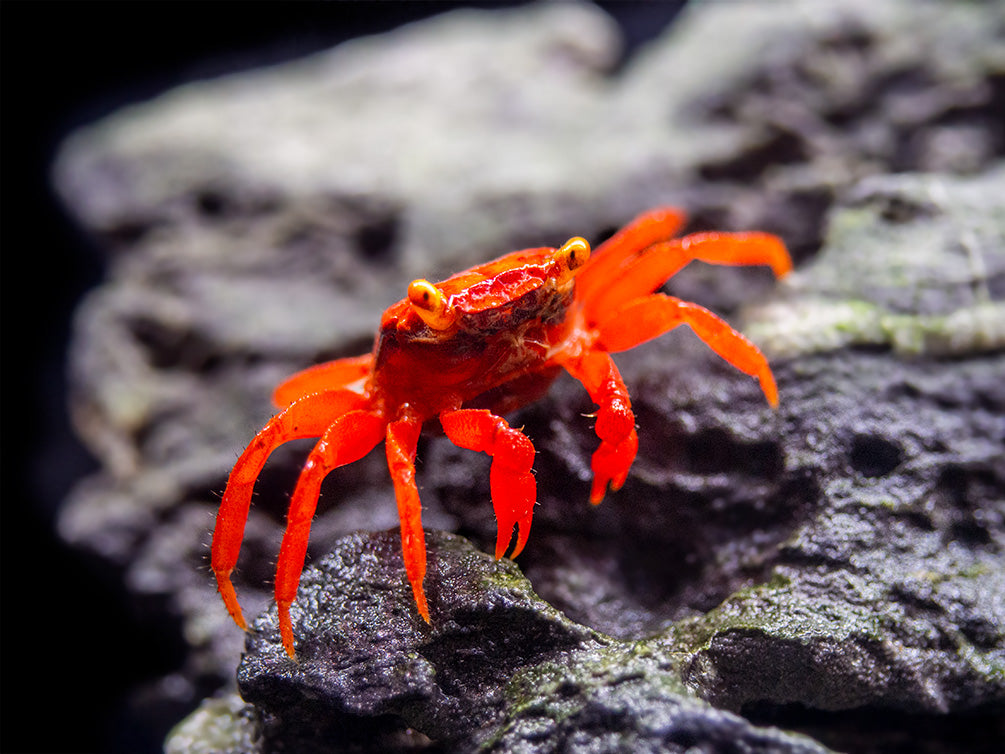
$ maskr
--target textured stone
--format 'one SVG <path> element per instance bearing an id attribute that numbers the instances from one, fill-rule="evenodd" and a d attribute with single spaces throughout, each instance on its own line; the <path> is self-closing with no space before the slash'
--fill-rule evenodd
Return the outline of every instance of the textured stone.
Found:
<path id="1" fill-rule="evenodd" d="M 254 754 L 264 750 L 255 711 L 236 694 L 232 693 L 225 696 L 208 699 L 201 703 L 199 708 L 173 729 L 165 746 L 165 754 Z"/>
<path id="2" fill-rule="evenodd" d="M 412 750 L 417 730 L 451 750 L 550 751 L 559 748 L 631 751 L 730 751 L 741 745 L 748 751 L 824 752 L 824 748 L 797 736 L 755 726 L 693 698 L 666 657 L 643 646 L 616 642 L 574 623 L 536 596 L 511 560 L 495 561 L 462 538 L 438 532 L 428 532 L 430 626 L 417 617 L 399 557 L 398 531 L 350 535 L 305 575 L 293 617 L 298 637 L 296 662 L 287 656 L 281 644 L 275 608 L 256 620 L 238 676 L 241 695 L 262 712 L 266 751 L 271 745 L 323 750 L 322 741 L 341 749 Z"/>
<path id="3" fill-rule="evenodd" d="M 539 600 L 512 561 L 495 561 L 462 538 L 431 531 L 426 538 L 430 557 L 428 579 L 432 621 L 429 626 L 417 616 L 401 562 L 399 533 L 392 530 L 378 534 L 354 534 L 339 540 L 336 549 L 306 573 L 293 617 L 298 636 L 296 663 L 290 660 L 282 647 L 274 608 L 255 624 L 238 676 L 242 696 L 262 709 L 270 719 L 272 729 L 316 728 L 322 718 L 336 739 L 354 735 L 350 731 L 368 719 L 390 714 L 437 740 L 458 740 L 490 720 L 502 702 L 505 687 L 516 670 L 546 661 L 578 647 L 598 643 L 598 637 Z"/>

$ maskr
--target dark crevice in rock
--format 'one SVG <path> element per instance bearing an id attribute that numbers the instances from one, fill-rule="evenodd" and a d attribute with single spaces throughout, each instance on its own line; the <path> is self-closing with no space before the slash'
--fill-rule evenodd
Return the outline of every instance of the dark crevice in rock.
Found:
<path id="1" fill-rule="evenodd" d="M 195 328 L 169 323 L 151 314 L 137 314 L 125 322 L 137 343 L 146 353 L 149 364 L 157 370 L 171 370 L 178 369 L 196 374 L 210 372 L 217 368 L 221 362 L 219 348 Z"/>
<path id="2" fill-rule="evenodd" d="M 1000 705 L 985 706 L 970 713 L 957 716 L 911 714 L 873 707 L 842 711 L 815 710 L 799 704 L 775 705 L 757 702 L 743 706 L 744 716 L 760 725 L 777 726 L 809 735 L 837 751 L 854 752 L 858 754 L 944 754 L 955 752 L 971 754 L 999 754 L 1001 741 L 1005 738 L 1005 709 Z"/>
<path id="3" fill-rule="evenodd" d="M 806 145 L 798 134 L 775 127 L 770 127 L 759 144 L 750 148 L 738 159 L 723 163 L 703 165 L 700 170 L 700 176 L 703 180 L 715 182 L 720 181 L 755 182 L 763 177 L 764 171 L 774 169 L 779 165 L 803 163 L 810 157 Z"/>
<path id="4" fill-rule="evenodd" d="M 862 434 L 855 434 L 849 453 L 851 468 L 866 477 L 881 477 L 889 475 L 899 466 L 903 459 L 903 451 L 896 443 L 884 438 Z"/>
<path id="5" fill-rule="evenodd" d="M 389 262 L 396 247 L 397 238 L 399 231 L 397 218 L 389 218 L 385 220 L 362 226 L 356 233 L 355 242 L 365 258 L 376 264 Z"/>
<path id="6" fill-rule="evenodd" d="M 239 220 L 247 220 L 276 214 L 282 208 L 282 200 L 278 194 L 270 190 L 258 189 L 248 186 L 240 186 L 234 182 L 221 182 L 190 187 L 188 196 L 191 212 L 197 219 L 210 225 Z"/>

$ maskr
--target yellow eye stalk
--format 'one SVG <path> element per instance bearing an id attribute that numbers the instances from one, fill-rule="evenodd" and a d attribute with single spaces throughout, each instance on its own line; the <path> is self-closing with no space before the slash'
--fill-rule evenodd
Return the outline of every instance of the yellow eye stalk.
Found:
<path id="1" fill-rule="evenodd" d="M 408 285 L 407 296 L 414 310 L 426 323 L 430 327 L 437 330 L 446 330 L 454 323 L 455 315 L 449 304 L 445 295 L 433 284 L 425 279 L 416 279 Z"/>
<path id="2" fill-rule="evenodd" d="M 559 284 L 567 282 L 573 277 L 573 273 L 589 259 L 591 252 L 591 248 L 588 242 L 582 237 L 573 237 L 555 251 L 553 258 L 562 268 L 556 279 Z"/>

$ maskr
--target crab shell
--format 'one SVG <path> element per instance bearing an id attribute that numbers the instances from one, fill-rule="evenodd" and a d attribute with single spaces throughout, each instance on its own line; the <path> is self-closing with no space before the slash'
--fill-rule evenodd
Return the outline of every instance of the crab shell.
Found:
<path id="1" fill-rule="evenodd" d="M 550 357 L 568 339 L 575 322 L 569 314 L 574 302 L 574 273 L 589 257 L 589 245 L 576 237 L 557 250 L 546 247 L 518 252 L 433 284 L 421 279 L 410 284 L 409 295 L 385 311 L 375 346 L 370 392 L 381 397 L 387 408 L 415 403 L 414 396 L 422 395 L 421 406 L 415 407 L 426 419 L 451 408 L 478 406 L 503 414 L 540 396 L 561 370 L 556 366 L 544 368 Z"/>

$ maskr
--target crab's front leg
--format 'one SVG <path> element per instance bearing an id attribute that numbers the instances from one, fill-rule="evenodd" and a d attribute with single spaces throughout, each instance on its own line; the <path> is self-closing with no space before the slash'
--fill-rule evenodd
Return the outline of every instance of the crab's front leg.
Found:
<path id="1" fill-rule="evenodd" d="M 421 503 L 416 484 L 414 463 L 422 422 L 414 418 L 406 417 L 390 423 L 387 427 L 385 446 L 388 465 L 394 487 L 400 522 L 404 563 L 407 577 L 412 588 L 418 611 L 425 622 L 430 623 L 429 609 L 423 588 L 426 565 L 426 551 L 421 519 Z"/>
<path id="2" fill-rule="evenodd" d="M 237 625 L 243 629 L 247 628 L 231 579 L 231 574 L 237 562 L 251 503 L 254 485 L 269 455 L 279 445 L 292 440 L 320 436 L 336 418 L 365 404 L 365 398 L 356 393 L 345 390 L 328 390 L 305 396 L 293 402 L 283 411 L 275 415 L 255 437 L 241 455 L 231 471 L 218 513 L 212 543 L 211 565 L 217 579 L 219 590 L 228 611 Z"/>
<path id="3" fill-rule="evenodd" d="M 490 489 L 497 522 L 497 539 L 495 556 L 498 560 L 505 554 L 511 540 L 514 526 L 517 526 L 517 539 L 511 557 L 515 558 L 522 550 L 529 535 L 536 498 L 536 481 L 532 473 L 535 451 L 533 444 L 522 432 L 509 426 L 505 420 L 484 409 L 459 409 L 440 414 L 440 422 L 448 438 L 460 447 L 489 454 L 493 458 L 490 470 Z"/>
<path id="4" fill-rule="evenodd" d="M 319 496 L 321 483 L 330 471 L 360 459 L 372 450 L 383 437 L 385 422 L 379 413 L 363 410 L 353 410 L 339 417 L 326 429 L 306 460 L 291 499 L 286 526 L 277 563 L 275 590 L 281 636 L 284 648 L 291 658 L 295 657 L 290 607 L 294 601 L 305 560 L 312 522 Z"/>
<path id="5" fill-rule="evenodd" d="M 609 486 L 616 491 L 623 485 L 638 450 L 638 438 L 635 426 L 635 419 L 627 389 L 612 359 L 605 351 L 590 350 L 573 358 L 564 359 L 561 363 L 572 376 L 582 383 L 597 407 L 595 430 L 602 442 L 592 456 L 591 465 L 594 476 L 590 496 L 590 503 L 599 504 Z"/>

